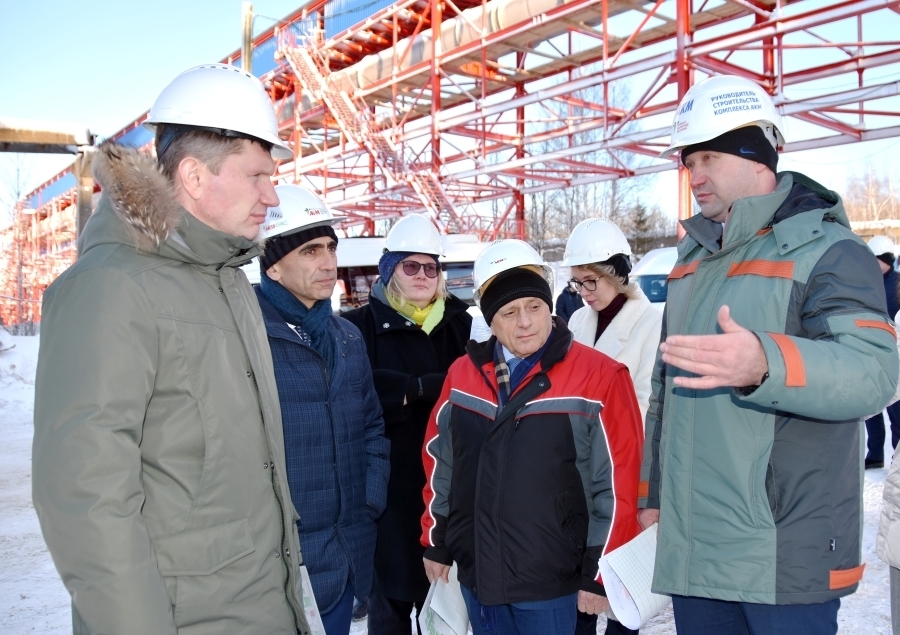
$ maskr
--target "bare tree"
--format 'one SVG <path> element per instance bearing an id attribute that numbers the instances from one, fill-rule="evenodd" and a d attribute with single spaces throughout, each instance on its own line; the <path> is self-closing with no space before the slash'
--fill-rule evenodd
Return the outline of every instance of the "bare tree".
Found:
<path id="1" fill-rule="evenodd" d="M 894 220 L 900 219 L 900 201 L 895 190 L 891 174 L 883 175 L 877 173 L 871 163 L 867 168 L 865 174 L 848 179 L 844 200 L 845 209 L 851 221 L 871 221 Z"/>
<path id="2" fill-rule="evenodd" d="M 24 257 L 23 241 L 25 226 L 21 200 L 25 193 L 26 184 L 30 178 L 31 166 L 30 156 L 17 153 L 3 156 L 8 177 L 0 183 L 0 206 L 6 211 L 6 222 L 2 223 L 0 251 L 0 325 L 4 325 L 11 333 L 18 335 L 31 335 L 35 333 L 34 313 L 32 303 L 25 298 Z"/>
<path id="3" fill-rule="evenodd" d="M 648 210 L 641 196 L 651 186 L 654 175 L 588 183 L 536 194 L 531 197 L 531 208 L 527 210 L 529 238 L 539 249 L 546 244 L 567 238 L 575 226 L 585 218 L 598 217 L 604 218 L 620 226 L 626 234 L 633 233 L 634 213 L 645 214 L 646 218 L 637 219 L 643 225 L 649 223 L 663 231 L 674 231 L 674 226 L 658 209 Z M 538 106 L 548 117 L 539 123 L 529 124 L 532 130 L 538 131 L 557 126 L 563 122 L 575 124 L 602 116 L 596 109 L 583 104 L 602 104 L 604 99 L 602 88 L 594 87 L 571 96 L 576 99 L 565 102 L 544 101 Z M 646 163 L 648 159 L 622 152 L 614 154 L 599 150 L 579 155 L 578 162 L 613 168 L 633 169 Z M 601 128 L 541 142 L 535 152 L 551 152 L 571 145 L 578 146 L 602 140 L 604 132 Z M 609 106 L 629 110 L 631 98 L 628 85 L 623 83 L 612 87 L 609 96 Z M 622 129 L 625 134 L 639 129 L 639 122 L 631 122 Z M 569 168 L 560 168 L 559 176 L 567 176 Z M 640 230 L 646 233 L 650 228 Z"/>
<path id="4" fill-rule="evenodd" d="M 0 174 L 7 174 L 0 182 L 0 206 L 6 213 L 8 223 L 13 220 L 19 202 L 26 192 L 27 183 L 31 180 L 32 165 L 31 156 L 20 153 L 0 154 L 3 159 L 3 163 Z M 7 223 L 0 223 L 1 227 Z"/>

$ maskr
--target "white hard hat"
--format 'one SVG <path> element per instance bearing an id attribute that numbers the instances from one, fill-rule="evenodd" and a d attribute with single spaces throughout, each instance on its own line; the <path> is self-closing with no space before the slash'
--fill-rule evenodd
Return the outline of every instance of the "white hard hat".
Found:
<path id="1" fill-rule="evenodd" d="M 438 231 L 434 224 L 425 216 L 418 214 L 409 214 L 396 222 L 387 235 L 385 242 L 384 252 L 406 252 L 440 256 L 444 255 L 443 245 Z"/>
<path id="2" fill-rule="evenodd" d="M 767 138 L 774 147 L 784 145 L 782 121 L 772 99 L 764 89 L 750 79 L 729 75 L 722 75 L 709 78 L 691 87 L 680 102 L 673 123 L 670 145 L 659 155 L 664 158 L 685 147 L 713 139 L 731 130 L 750 125 L 756 125 L 762 128 Z"/>
<path id="3" fill-rule="evenodd" d="M 531 245 L 524 241 L 516 239 L 497 240 L 488 246 L 475 258 L 472 276 L 475 290 L 473 296 L 480 309 L 483 286 L 499 274 L 517 267 L 529 267 L 538 269 L 548 284 L 552 295 L 554 284 L 554 276 L 553 271 L 540 255 Z"/>
<path id="4" fill-rule="evenodd" d="M 176 124 L 219 131 L 226 136 L 229 131 L 253 137 L 272 144 L 272 156 L 277 159 L 293 159 L 293 153 L 278 136 L 278 129 L 273 103 L 259 79 L 251 74 L 237 67 L 223 64 L 208 64 L 195 67 L 182 73 L 171 82 L 156 99 L 143 126 L 155 132 L 157 124 Z"/>
<path id="5" fill-rule="evenodd" d="M 347 217 L 335 216 L 322 199 L 316 194 L 298 185 L 279 185 L 274 188 L 279 198 L 279 205 L 268 209 L 266 219 L 260 228 L 259 240 L 266 240 L 278 236 L 282 236 L 319 226 L 332 225 L 345 219 Z"/>
<path id="6" fill-rule="evenodd" d="M 631 248 L 625 236 L 619 227 L 613 223 L 597 218 L 591 218 L 580 222 L 573 230 L 566 244 L 562 265 L 571 267 L 603 262 L 618 254 L 632 256 Z"/>
<path id="7" fill-rule="evenodd" d="M 895 254 L 895 246 L 892 240 L 886 236 L 882 235 L 878 235 L 873 237 L 868 241 L 867 245 L 874 255 L 879 256 L 886 253 Z"/>

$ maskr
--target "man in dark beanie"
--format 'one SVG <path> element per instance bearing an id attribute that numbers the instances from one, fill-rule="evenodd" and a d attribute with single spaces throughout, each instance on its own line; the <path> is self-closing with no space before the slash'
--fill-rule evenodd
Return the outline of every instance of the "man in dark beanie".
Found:
<path id="1" fill-rule="evenodd" d="M 338 221 L 316 194 L 294 185 L 276 186 L 281 205 L 269 209 L 260 237 L 265 239 L 264 253 L 260 256 L 261 282 L 256 291 L 271 349 L 283 425 L 288 482 L 293 502 L 301 519 L 297 521 L 304 562 L 327 635 L 348 635 L 354 597 L 364 599 L 371 590 L 375 539 L 375 520 L 385 508 L 389 470 L 389 443 L 384 434 L 384 423 L 363 340 L 357 327 L 332 313 L 331 297 L 336 281 L 336 234 L 331 225 Z"/>
<path id="2" fill-rule="evenodd" d="M 452 365 L 426 430 L 423 458 L 428 479 L 424 492 L 426 508 L 422 521 L 426 576 L 432 581 L 447 579 L 451 563 L 457 562 L 459 580 L 474 634 L 540 635 L 575 632 L 576 610 L 596 614 L 609 608 L 598 569 L 600 555 L 631 540 L 639 531 L 636 515 L 642 431 L 640 413 L 627 367 L 575 341 L 564 320 L 552 317 L 552 271 L 530 245 L 517 239 L 494 242 L 479 255 L 474 264 L 475 297 L 494 336 L 484 343 L 469 342 L 466 353 Z"/>

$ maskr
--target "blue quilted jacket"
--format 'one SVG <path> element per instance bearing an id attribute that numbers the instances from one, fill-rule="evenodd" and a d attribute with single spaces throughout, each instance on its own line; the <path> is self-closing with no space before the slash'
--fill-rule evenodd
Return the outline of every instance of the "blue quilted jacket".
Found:
<path id="1" fill-rule="evenodd" d="M 283 423 L 288 480 L 293 501 L 300 518 L 298 526 L 304 563 L 308 569 L 319 610 L 325 614 L 337 604 L 349 579 L 358 598 L 367 597 L 371 587 L 376 532 L 375 520 L 385 508 L 389 470 L 389 441 L 385 438 L 382 412 L 374 386 L 365 346 L 357 328 L 342 318 L 331 316 L 332 332 L 336 340 L 335 368 L 328 378 L 324 358 L 304 342 L 256 288 L 272 353 Z"/>

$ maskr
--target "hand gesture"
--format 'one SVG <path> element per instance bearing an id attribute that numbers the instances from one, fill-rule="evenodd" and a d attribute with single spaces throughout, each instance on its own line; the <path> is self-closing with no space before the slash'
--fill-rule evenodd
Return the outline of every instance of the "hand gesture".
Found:
<path id="1" fill-rule="evenodd" d="M 729 306 L 723 305 L 718 312 L 718 321 L 723 333 L 711 335 L 673 335 L 660 345 L 663 362 L 695 374 L 700 377 L 675 377 L 673 381 L 676 386 L 694 389 L 711 389 L 721 387 L 742 387 L 759 385 L 768 370 L 767 361 L 761 343 L 754 333 L 738 324 L 731 318 Z"/>

